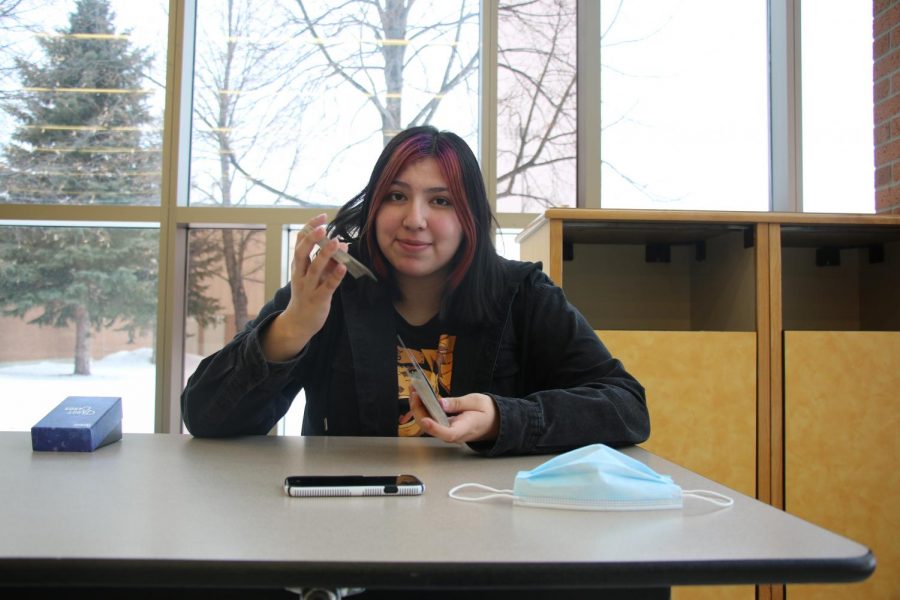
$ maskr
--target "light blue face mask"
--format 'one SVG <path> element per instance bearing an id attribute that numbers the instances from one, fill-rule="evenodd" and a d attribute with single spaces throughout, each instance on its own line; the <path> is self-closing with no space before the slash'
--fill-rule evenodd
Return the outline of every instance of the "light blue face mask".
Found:
<path id="1" fill-rule="evenodd" d="M 701 490 L 682 490 L 669 476 L 658 474 L 641 462 L 602 444 L 593 444 L 559 455 L 529 471 L 520 471 L 516 476 L 513 490 L 500 490 L 475 483 L 464 483 L 449 490 L 450 498 L 466 501 L 481 501 L 497 497 L 511 497 L 516 505 L 540 507 L 588 510 L 653 510 L 682 508 L 684 496 L 696 497 L 724 507 L 734 504 L 732 499 L 716 492 Z M 476 496 L 464 496 L 457 493 L 468 486 L 491 493 Z"/>

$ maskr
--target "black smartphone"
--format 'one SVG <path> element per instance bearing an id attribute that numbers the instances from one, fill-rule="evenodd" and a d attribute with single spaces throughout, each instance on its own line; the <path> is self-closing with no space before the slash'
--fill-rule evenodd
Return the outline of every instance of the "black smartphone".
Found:
<path id="1" fill-rule="evenodd" d="M 323 476 L 319 475 L 311 476 L 287 476 L 284 482 L 285 494 L 294 497 L 368 496 L 400 496 L 421 495 L 424 491 L 424 484 L 415 476 L 406 474 L 387 476 L 367 476 L 351 475 L 347 476 L 335 475 Z"/>

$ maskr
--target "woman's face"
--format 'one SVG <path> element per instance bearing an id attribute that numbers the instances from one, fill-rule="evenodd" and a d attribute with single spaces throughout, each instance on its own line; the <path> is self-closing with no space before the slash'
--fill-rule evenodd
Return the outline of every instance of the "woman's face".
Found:
<path id="1" fill-rule="evenodd" d="M 398 279 L 447 278 L 451 262 L 462 242 L 462 228 L 454 207 L 454 202 L 464 202 L 465 198 L 452 198 L 436 160 L 432 158 L 424 158 L 408 165 L 390 184 L 387 195 L 380 207 L 375 219 L 376 240 L 381 251 L 394 268 Z"/>

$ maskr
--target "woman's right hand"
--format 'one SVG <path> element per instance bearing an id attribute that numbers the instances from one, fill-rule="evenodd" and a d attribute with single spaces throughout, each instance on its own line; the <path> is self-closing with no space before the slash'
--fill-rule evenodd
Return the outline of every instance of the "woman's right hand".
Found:
<path id="1" fill-rule="evenodd" d="M 291 269 L 291 297 L 287 307 L 270 325 L 262 341 L 263 350 L 268 360 L 275 362 L 287 360 L 297 355 L 323 326 L 329 314 L 332 297 L 347 271 L 346 267 L 331 258 L 338 249 L 347 250 L 347 245 L 331 239 L 310 260 L 310 254 L 318 242 L 326 237 L 325 224 L 328 216 L 322 213 L 308 222 L 310 233 L 306 235 L 302 232 L 298 235 L 294 250 Z"/>

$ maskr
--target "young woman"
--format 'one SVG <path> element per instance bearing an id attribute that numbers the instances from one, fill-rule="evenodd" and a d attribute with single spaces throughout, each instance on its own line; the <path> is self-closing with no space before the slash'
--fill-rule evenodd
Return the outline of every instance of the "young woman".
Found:
<path id="1" fill-rule="evenodd" d="M 267 433 L 286 412 L 299 389 L 306 390 L 303 435 L 397 436 L 427 434 L 451 443 L 463 442 L 486 454 L 557 452 L 597 442 L 619 445 L 643 442 L 649 436 L 649 420 L 643 388 L 606 349 L 586 320 L 536 264 L 507 260 L 497 255 L 492 242 L 492 218 L 479 165 L 467 144 L 455 134 L 424 125 L 401 132 L 383 149 L 365 189 L 340 209 L 329 230 L 337 239 L 326 240 L 325 214 L 310 220 L 310 234 L 297 237 L 290 284 L 280 289 L 252 322 L 221 350 L 203 360 L 182 393 L 182 414 L 188 430 L 195 436 L 226 436 Z M 417 394 L 411 387 L 407 370 L 414 359 L 440 394 L 441 403 L 450 418 L 447 427 L 430 418 Z M 347 267 L 332 258 L 338 250 L 347 251 L 373 271 L 377 279 L 347 277 Z M 324 239 L 324 244 L 311 260 L 312 249 Z"/>

